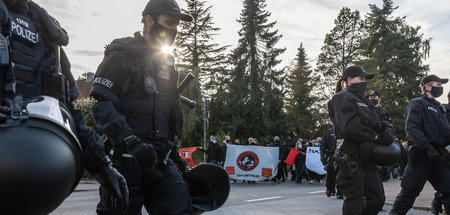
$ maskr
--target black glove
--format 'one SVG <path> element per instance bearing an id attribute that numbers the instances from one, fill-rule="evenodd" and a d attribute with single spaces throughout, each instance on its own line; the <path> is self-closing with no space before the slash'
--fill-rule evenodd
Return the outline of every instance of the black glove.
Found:
<path id="1" fill-rule="evenodd" d="M 393 129 L 391 125 L 388 121 L 381 121 L 381 126 L 383 131 L 387 129 Z"/>
<path id="2" fill-rule="evenodd" d="M 389 145 L 395 141 L 396 139 L 396 138 L 393 134 L 393 133 L 391 129 L 386 129 L 381 133 L 377 135 L 377 139 L 375 141 L 376 144 L 383 145 Z"/>
<path id="3" fill-rule="evenodd" d="M 105 165 L 101 168 L 101 169 L 97 176 L 97 178 L 100 183 L 103 186 L 108 189 L 110 193 L 112 193 L 115 198 L 120 202 L 120 208 L 122 211 L 126 211 L 128 209 L 129 205 L 129 193 L 126 182 L 125 178 L 109 163 Z"/>
<path id="4" fill-rule="evenodd" d="M 435 149 L 430 145 L 427 145 L 429 146 L 425 148 L 425 150 L 428 156 L 431 160 L 436 161 L 441 159 L 441 156 L 437 150 Z"/>
<path id="5" fill-rule="evenodd" d="M 155 150 L 152 145 L 143 141 L 139 138 L 139 137 L 133 136 L 129 138 L 124 142 L 126 146 L 128 153 L 134 157 L 142 169 L 143 168 L 150 168 L 154 166 L 157 162 L 157 154 Z"/>
<path id="6" fill-rule="evenodd" d="M 7 106 L 3 106 L 5 105 L 0 104 L 0 123 L 5 123 L 10 112 L 10 108 Z"/>

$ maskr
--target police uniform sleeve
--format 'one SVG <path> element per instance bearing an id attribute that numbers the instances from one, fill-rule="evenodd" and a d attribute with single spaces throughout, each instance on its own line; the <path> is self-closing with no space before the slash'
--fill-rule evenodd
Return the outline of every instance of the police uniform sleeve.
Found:
<path id="1" fill-rule="evenodd" d="M 408 141 L 412 143 L 416 146 L 421 149 L 425 149 L 430 146 L 429 145 L 429 141 L 426 137 L 422 129 L 423 123 L 422 111 L 423 111 L 422 105 L 420 101 L 416 99 L 411 101 L 407 108 L 405 128 L 408 139 Z"/>
<path id="2" fill-rule="evenodd" d="M 98 101 L 93 107 L 92 112 L 98 128 L 109 138 L 113 140 L 112 144 L 122 143 L 124 138 L 133 134 L 133 130 L 129 126 L 126 121 L 124 116 L 118 112 L 114 104 L 123 99 L 124 93 L 127 91 L 130 80 L 129 76 L 129 71 L 131 67 L 127 65 L 130 62 L 125 55 L 111 54 L 105 58 L 98 68 L 91 93 L 90 95 Z"/>
<path id="3" fill-rule="evenodd" d="M 344 138 L 352 141 L 365 142 L 374 142 L 377 132 L 372 129 L 364 124 L 363 121 L 359 115 L 354 101 L 347 97 L 340 96 L 338 97 L 333 97 L 331 104 L 333 108 L 334 116 L 333 123 L 339 130 L 342 134 Z"/>
<path id="4" fill-rule="evenodd" d="M 84 168 L 93 173 L 97 174 L 100 170 L 101 167 L 109 162 L 106 158 L 104 147 L 102 141 L 102 139 L 99 134 L 98 134 L 87 126 L 86 125 L 81 111 L 75 109 L 73 103 L 70 103 L 68 108 L 73 118 L 77 133 L 78 138 L 83 150 L 83 164 Z"/>

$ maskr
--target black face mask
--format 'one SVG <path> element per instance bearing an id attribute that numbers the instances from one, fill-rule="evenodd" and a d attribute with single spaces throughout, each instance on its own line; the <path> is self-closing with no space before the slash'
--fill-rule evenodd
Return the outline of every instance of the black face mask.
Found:
<path id="1" fill-rule="evenodd" d="M 172 46 L 175 40 L 175 38 L 177 34 L 177 30 L 175 29 L 170 29 L 165 27 L 161 25 L 157 22 L 154 22 L 153 26 L 149 32 L 150 36 L 157 46 L 161 47 L 164 46 Z"/>
<path id="2" fill-rule="evenodd" d="M 372 103 L 372 104 L 376 106 L 377 104 L 378 106 L 378 99 L 369 99 Z"/>
<path id="3" fill-rule="evenodd" d="M 227 143 L 231 142 L 229 141 L 231 140 L 226 140 Z"/>
<path id="4" fill-rule="evenodd" d="M 356 83 L 352 84 L 349 86 L 347 88 L 348 91 L 353 93 L 357 95 L 363 97 L 364 95 L 365 90 L 366 92 L 367 86 L 367 82 L 359 82 L 361 83 Z"/>
<path id="5" fill-rule="evenodd" d="M 432 86 L 431 90 L 430 91 L 431 94 L 436 98 L 440 97 L 443 93 L 443 87 L 438 87 Z"/>

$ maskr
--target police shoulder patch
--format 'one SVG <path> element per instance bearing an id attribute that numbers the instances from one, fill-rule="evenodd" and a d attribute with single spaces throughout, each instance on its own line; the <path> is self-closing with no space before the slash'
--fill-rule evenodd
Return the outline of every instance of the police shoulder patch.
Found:
<path id="1" fill-rule="evenodd" d="M 94 84 L 97 84 L 103 86 L 107 88 L 112 89 L 112 88 L 114 85 L 115 84 L 111 81 L 103 77 L 96 77 L 94 81 Z"/>

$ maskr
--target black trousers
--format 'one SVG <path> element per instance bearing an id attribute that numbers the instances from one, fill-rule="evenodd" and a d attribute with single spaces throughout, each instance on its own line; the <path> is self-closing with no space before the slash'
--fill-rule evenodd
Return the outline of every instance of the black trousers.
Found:
<path id="1" fill-rule="evenodd" d="M 151 215 L 168 214 L 179 214 L 188 215 L 192 214 L 192 203 L 188 187 L 184 181 L 179 170 L 173 162 L 169 159 L 167 165 L 160 165 L 156 166 L 151 169 L 143 171 L 138 165 L 135 159 L 131 158 L 122 158 L 118 167 L 119 171 L 126 179 L 130 194 L 130 205 L 126 214 L 129 215 L 141 215 L 143 205 Z M 97 214 L 102 215 L 118 215 L 122 213 L 117 211 L 117 204 L 111 194 L 104 187 L 100 187 L 100 201 L 97 206 Z"/>
<path id="2" fill-rule="evenodd" d="M 422 190 L 427 180 L 431 183 L 435 190 L 440 192 L 439 199 L 442 203 L 446 211 L 450 211 L 450 168 L 441 161 L 432 161 L 425 152 L 413 146 L 411 147 L 408 155 L 409 161 L 403 174 L 401 185 L 402 189 L 396 198 L 392 209 L 390 212 L 391 215 L 402 215 L 407 213 L 407 212 L 412 206 L 416 198 Z"/>
<path id="3" fill-rule="evenodd" d="M 278 171 L 276 177 L 279 181 L 281 178 L 285 179 L 284 172 L 285 168 L 284 170 L 283 165 L 284 161 L 281 161 L 278 165 Z"/>
<path id="4" fill-rule="evenodd" d="M 327 173 L 326 178 L 326 185 L 327 191 L 329 191 L 332 193 L 336 193 L 337 190 L 337 194 L 341 194 L 339 187 L 337 183 L 337 171 L 334 165 L 334 163 L 331 159 L 327 162 L 326 169 Z"/>
<path id="5" fill-rule="evenodd" d="M 385 201 L 384 191 L 377 167 L 373 164 L 364 163 L 360 163 L 355 167 L 350 167 L 342 161 L 339 165 L 339 169 L 337 178 L 340 189 L 344 197 L 344 201 L 342 209 L 342 214 L 345 215 L 374 215 L 381 211 Z"/>

